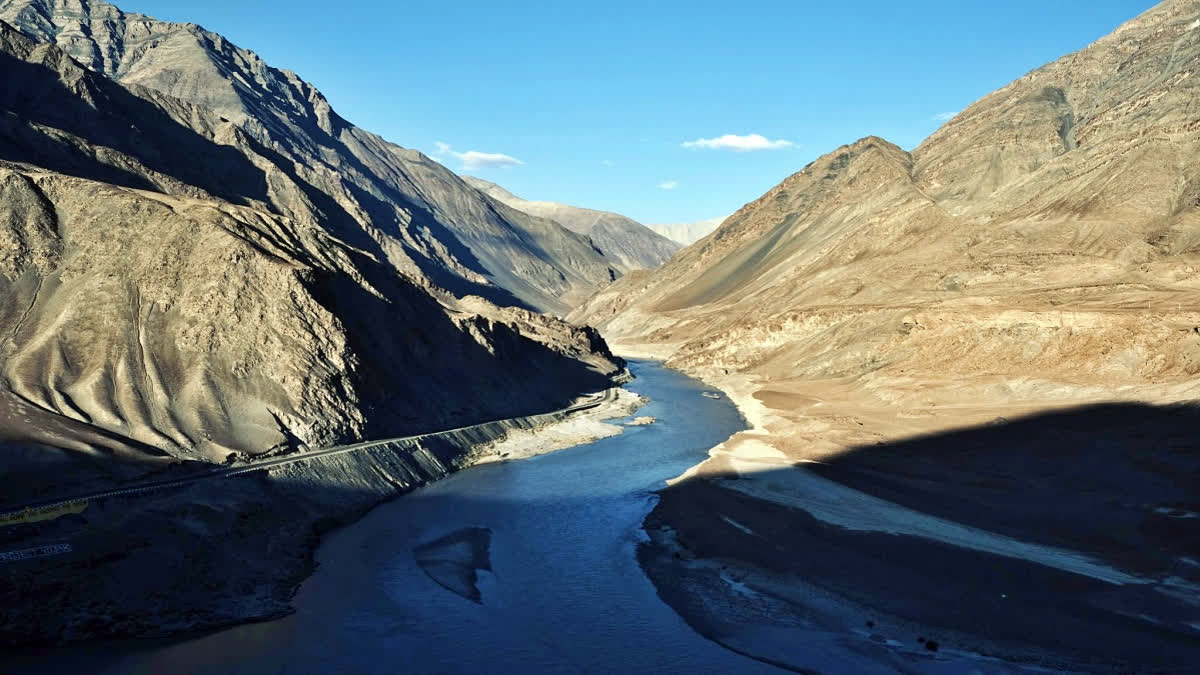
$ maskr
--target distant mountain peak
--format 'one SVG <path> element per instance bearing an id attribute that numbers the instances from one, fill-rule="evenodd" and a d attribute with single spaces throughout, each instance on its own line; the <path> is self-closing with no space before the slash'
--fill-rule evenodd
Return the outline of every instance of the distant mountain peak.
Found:
<path id="1" fill-rule="evenodd" d="M 575 232 L 589 236 L 603 252 L 619 261 L 623 271 L 651 269 L 667 261 L 680 247 L 678 243 L 623 215 L 547 201 L 534 201 L 519 197 L 497 184 L 471 176 L 464 176 L 465 181 L 488 196 L 523 212 L 554 221 Z"/>
<path id="2" fill-rule="evenodd" d="M 659 234 L 685 246 L 689 245 L 703 238 L 715 230 L 720 224 L 726 220 L 727 216 L 688 223 L 647 224 L 647 227 Z"/>

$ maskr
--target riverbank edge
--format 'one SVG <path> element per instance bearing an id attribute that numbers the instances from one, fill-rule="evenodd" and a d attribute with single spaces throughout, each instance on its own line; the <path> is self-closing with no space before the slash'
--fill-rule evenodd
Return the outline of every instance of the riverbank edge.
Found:
<path id="1" fill-rule="evenodd" d="M 385 444 L 350 453 L 327 456 L 234 478 L 201 482 L 149 495 L 108 498 L 77 515 L 36 524 L 25 540 L 72 543 L 73 554 L 40 559 L 36 564 L 2 565 L 0 577 L 8 591 L 0 593 L 7 610 L 0 628 L 0 646 L 9 649 L 37 648 L 74 642 L 136 638 L 187 638 L 242 624 L 278 619 L 294 611 L 291 603 L 300 587 L 317 569 L 315 553 L 325 536 L 362 518 L 375 507 L 456 472 L 487 461 L 509 461 L 563 449 L 622 432 L 622 426 L 604 422 L 631 415 L 647 401 L 624 388 L 631 376 L 614 377 L 612 399 L 586 411 L 557 411 L 492 422 L 436 436 Z M 509 450 L 510 440 L 520 446 L 515 453 Z M 5 545 L 23 546 L 15 539 Z"/>
<path id="2" fill-rule="evenodd" d="M 729 592 L 719 587 L 720 570 L 726 570 L 733 566 L 740 566 L 744 575 L 761 572 L 744 561 L 726 558 L 705 559 L 680 540 L 664 513 L 664 498 L 669 499 L 674 486 L 689 480 L 700 480 L 712 489 L 721 489 L 698 475 L 701 466 L 742 436 L 767 433 L 764 417 L 765 408 L 753 395 L 755 389 L 746 378 L 713 370 L 678 367 L 680 371 L 718 390 L 733 404 L 748 427 L 709 449 L 706 458 L 695 464 L 655 493 L 655 504 L 642 521 L 643 540 L 637 546 L 636 555 L 639 567 L 654 586 L 661 600 L 702 637 L 747 658 L 789 671 L 810 675 L 820 675 L 818 671 L 768 657 L 751 648 L 737 645 L 723 636 L 722 623 L 709 607 L 722 602 Z M 626 343 L 611 341 L 613 348 L 625 358 L 649 359 L 667 363 L 675 350 L 672 345 L 651 343 Z M 723 529 L 724 523 L 712 523 L 712 528 Z M 717 581 L 702 577 L 717 575 Z"/>
<path id="3" fill-rule="evenodd" d="M 795 624 L 808 624 L 807 629 L 827 633 L 832 626 L 858 645 L 842 654 L 869 659 L 865 666 L 889 664 L 902 672 L 934 659 L 940 644 L 934 640 L 927 649 L 923 639 L 899 651 L 882 640 L 881 633 L 941 636 L 961 645 L 971 645 L 970 651 L 954 650 L 962 658 L 1000 661 L 1015 667 L 1043 665 L 1064 666 L 1042 650 L 1020 650 L 1011 645 L 997 645 L 968 634 L 925 626 L 864 606 L 836 593 L 781 572 L 767 569 L 730 549 L 723 554 L 706 555 L 700 550 L 744 534 L 742 523 L 708 519 L 702 532 L 692 528 L 691 534 L 704 540 L 694 542 L 683 540 L 668 511 L 685 504 L 694 507 L 682 490 L 719 493 L 753 513 L 761 506 L 778 508 L 782 505 L 723 488 L 702 472 L 702 465 L 720 455 L 736 454 L 739 443 L 768 436 L 769 409 L 753 395 L 760 388 L 752 377 L 678 365 L 678 370 L 716 389 L 732 402 L 748 427 L 709 449 L 707 456 L 656 492 L 656 503 L 642 521 L 643 538 L 636 550 L 637 562 L 663 601 L 700 636 L 747 658 L 802 675 L 820 675 L 823 670 L 796 663 L 787 653 L 771 655 L 768 642 L 736 633 L 735 621 L 727 621 L 712 609 L 747 599 L 734 587 L 753 580 L 761 586 L 788 587 L 820 607 L 818 625 L 814 627 L 814 606 L 782 595 L 757 592 L 756 604 Z M 674 350 L 671 345 L 614 342 L 614 348 L 625 357 L 669 362 Z M 820 664 L 839 669 L 849 664 L 836 662 Z"/>
<path id="4" fill-rule="evenodd" d="M 810 675 L 821 675 L 819 671 L 769 657 L 748 646 L 739 646 L 724 636 L 720 619 L 710 608 L 723 602 L 729 594 L 727 589 L 720 588 L 720 571 L 739 566 L 743 575 L 761 572 L 744 561 L 725 558 L 705 558 L 680 541 L 664 512 L 664 499 L 670 499 L 673 487 L 684 481 L 700 480 L 713 489 L 721 489 L 698 475 L 701 466 L 741 436 L 767 433 L 764 417 L 765 408 L 753 395 L 755 390 L 746 379 L 713 370 L 678 367 L 680 371 L 703 382 L 724 394 L 734 406 L 748 427 L 709 449 L 706 458 L 695 464 L 655 493 L 656 503 L 642 520 L 643 540 L 637 545 L 636 556 L 639 567 L 651 582 L 661 600 L 702 637 L 747 658 L 785 670 Z M 675 351 L 672 345 L 651 343 L 625 343 L 611 340 L 614 350 L 626 358 L 650 359 L 666 363 Z M 723 529 L 724 523 L 712 523 L 712 528 Z"/>

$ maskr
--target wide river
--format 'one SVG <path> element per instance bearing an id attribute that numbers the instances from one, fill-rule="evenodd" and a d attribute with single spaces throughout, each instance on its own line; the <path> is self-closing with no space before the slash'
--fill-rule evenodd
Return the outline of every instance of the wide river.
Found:
<path id="1" fill-rule="evenodd" d="M 129 641 L 61 649 L 43 657 L 39 672 L 169 673 L 630 672 L 780 672 L 702 639 L 662 602 L 636 561 L 635 548 L 645 537 L 640 524 L 655 502 L 652 492 L 706 456 L 706 451 L 746 425 L 728 399 L 708 399 L 704 384 L 653 362 L 633 361 L 630 365 L 637 379 L 627 387 L 652 401 L 636 414 L 658 418 L 653 425 L 629 427 L 621 435 L 530 459 L 476 466 L 376 508 L 360 521 L 328 536 L 317 551 L 318 569 L 297 594 L 294 614 L 275 621 L 246 625 L 183 641 Z M 491 529 L 490 571 L 479 572 L 480 604 L 438 585 L 418 564 L 413 549 L 469 527 Z"/>

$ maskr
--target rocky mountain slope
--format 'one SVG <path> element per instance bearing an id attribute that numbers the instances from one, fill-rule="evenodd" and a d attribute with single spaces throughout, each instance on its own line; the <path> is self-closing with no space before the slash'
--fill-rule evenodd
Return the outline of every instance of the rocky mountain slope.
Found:
<path id="1" fill-rule="evenodd" d="M 468 176 L 463 179 L 470 185 L 500 202 L 525 213 L 554 221 L 574 232 L 588 236 L 602 252 L 614 260 L 623 272 L 655 268 L 665 262 L 681 248 L 679 244 L 635 221 L 619 214 L 583 208 L 552 202 L 526 200 L 516 196 L 497 184 Z"/>
<path id="2" fill-rule="evenodd" d="M 420 275 L 458 295 L 477 294 L 498 302 L 560 313 L 617 275 L 609 261 L 581 236 L 482 197 L 450 171 L 416 151 L 404 149 L 347 122 L 334 111 L 320 92 L 291 72 L 271 67 L 254 54 L 195 24 L 170 23 L 126 12 L 98 0 L 1 0 L 0 17 L 38 41 L 53 43 L 85 67 L 125 85 L 142 87 L 214 112 L 213 129 L 223 134 L 220 144 L 249 148 L 272 168 L 255 196 L 280 214 L 306 223 L 318 223 L 349 244 L 370 253 L 398 270 Z"/>
<path id="3" fill-rule="evenodd" d="M 647 224 L 646 227 L 659 234 L 685 246 L 692 244 L 715 230 L 727 218 L 719 217 L 691 223 Z"/>
<path id="4" fill-rule="evenodd" d="M 434 236 L 448 231 L 432 195 L 422 208 L 397 197 L 400 172 L 425 166 L 427 178 L 448 181 L 436 199 L 483 214 L 481 238 L 493 227 L 498 254 L 525 272 L 525 296 L 550 298 L 551 286 L 538 290 L 531 280 L 543 273 L 565 289 L 572 283 L 539 258 L 505 256 L 505 236 L 530 244 L 529 229 L 519 234 L 501 210 L 436 164 L 359 132 L 317 104 L 305 109 L 326 111 L 300 131 L 280 130 L 289 117 L 256 110 L 239 117 L 217 99 L 218 110 L 88 69 L 55 44 L 41 43 L 0 22 L 0 57 L 5 75 L 0 95 L 0 312 L 5 327 L 0 340 L 4 439 L 70 450 L 113 472 L 135 464 L 145 470 L 179 458 L 220 461 L 232 454 L 253 454 L 438 428 L 560 407 L 582 392 L 603 388 L 619 366 L 596 333 L 525 309 L 498 307 L 481 298 L 459 299 L 431 283 L 430 265 L 469 255 L 466 246 L 452 253 Z M 59 491 L 89 470 L 48 470 L 35 460 L 28 475 Z M 584 238 L 543 222 L 546 229 L 609 274 Z M 104 6 L 106 31 L 159 25 Z M 330 148 L 355 148 L 395 181 Z M 392 216 L 393 240 L 368 227 L 385 211 Z M 301 152 L 328 152 L 332 163 L 300 161 Z M 326 130 L 325 146 L 299 147 L 302 141 Z M 131 63 L 118 49 L 106 63 Z M 197 37 L 195 26 L 178 30 Z M 114 454 L 130 462 L 106 462 Z M 9 464 L 13 476 L 26 467 Z"/>
<path id="5" fill-rule="evenodd" d="M 1194 331 L 1200 280 L 1197 85 L 1191 73 L 1200 53 L 1199 8 L 1183 1 L 1163 4 L 1086 49 L 1036 70 L 969 107 L 910 153 L 877 137 L 864 138 L 817 160 L 726 220 L 716 232 L 651 275 L 618 282 L 573 314 L 581 320 L 600 322 L 610 337 L 668 345 L 677 363 L 792 377 L 868 376 L 876 378 L 903 373 L 1000 374 L 1109 386 L 1191 379 L 1200 369 L 1200 340 Z"/>

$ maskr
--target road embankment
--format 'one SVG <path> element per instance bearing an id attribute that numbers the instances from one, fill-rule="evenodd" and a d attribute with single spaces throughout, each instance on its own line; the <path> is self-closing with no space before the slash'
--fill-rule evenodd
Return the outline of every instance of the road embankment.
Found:
<path id="1" fill-rule="evenodd" d="M 519 456 L 506 446 L 508 439 L 520 439 L 522 452 L 531 454 L 529 438 L 558 432 L 557 442 L 536 447 L 537 452 L 552 449 L 573 438 L 576 443 L 588 440 L 587 427 L 620 428 L 601 420 L 629 415 L 642 401 L 624 390 L 613 390 L 595 405 L 486 423 L 449 431 L 363 445 L 352 450 L 310 453 L 290 461 L 247 467 L 204 479 L 90 501 L 87 510 L 45 521 L 0 528 L 0 549 L 25 550 L 50 542 L 71 546 L 67 553 L 0 564 L 0 602 L 7 608 L 0 629 L 0 645 L 33 645 L 101 638 L 163 636 L 276 617 L 290 612 L 290 601 L 301 582 L 314 570 L 312 554 L 323 533 L 356 520 L 374 506 L 483 460 Z"/>

